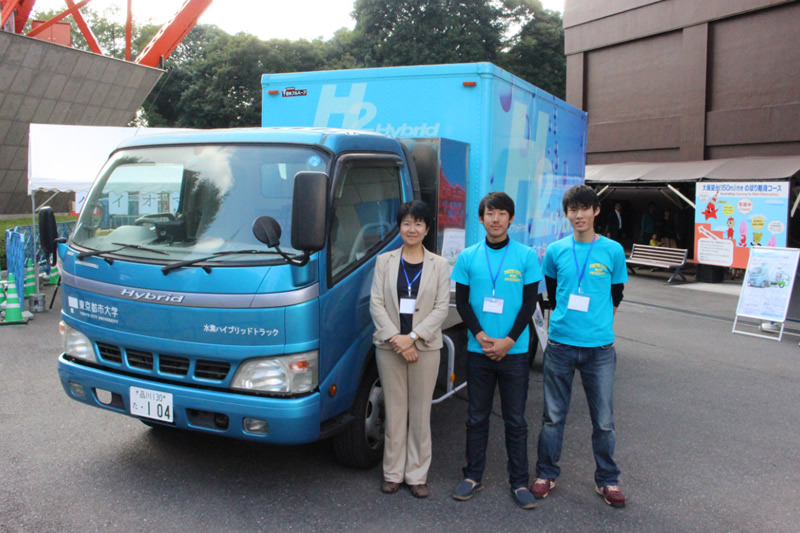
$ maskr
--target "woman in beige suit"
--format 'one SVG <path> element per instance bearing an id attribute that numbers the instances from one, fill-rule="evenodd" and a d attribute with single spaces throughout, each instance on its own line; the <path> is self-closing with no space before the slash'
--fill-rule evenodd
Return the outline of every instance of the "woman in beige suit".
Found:
<path id="1" fill-rule="evenodd" d="M 376 328 L 374 339 L 378 369 L 383 389 L 386 409 L 385 449 L 383 463 L 384 482 L 382 488 L 384 493 L 396 493 L 405 482 L 415 497 L 424 498 L 428 496 L 427 475 L 431 460 L 431 441 L 430 420 L 431 402 L 438 371 L 442 341 L 441 326 L 447 315 L 450 297 L 449 263 L 443 258 L 425 249 L 421 243 L 431 227 L 432 220 L 431 209 L 422 201 L 411 201 L 400 206 L 397 217 L 403 244 L 401 248 L 378 256 L 371 292 L 370 312 Z"/>

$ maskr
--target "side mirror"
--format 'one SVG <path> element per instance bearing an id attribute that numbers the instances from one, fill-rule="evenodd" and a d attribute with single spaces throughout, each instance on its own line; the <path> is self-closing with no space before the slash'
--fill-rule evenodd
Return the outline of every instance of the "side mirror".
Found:
<path id="1" fill-rule="evenodd" d="M 273 217 L 267 216 L 259 216 L 253 223 L 252 231 L 257 239 L 270 247 L 276 247 L 280 244 L 281 228 L 278 222 Z"/>
<path id="2" fill-rule="evenodd" d="M 51 207 L 42 207 L 39 211 L 38 217 L 39 225 L 39 229 L 40 245 L 51 265 L 55 265 L 57 260 L 56 253 L 57 249 L 58 229 L 55 215 Z"/>
<path id="3" fill-rule="evenodd" d="M 327 174 L 320 172 L 298 172 L 295 178 L 294 185 L 292 212 L 291 244 L 294 249 L 306 252 L 315 252 L 321 250 L 325 244 L 328 207 L 329 180 Z"/>

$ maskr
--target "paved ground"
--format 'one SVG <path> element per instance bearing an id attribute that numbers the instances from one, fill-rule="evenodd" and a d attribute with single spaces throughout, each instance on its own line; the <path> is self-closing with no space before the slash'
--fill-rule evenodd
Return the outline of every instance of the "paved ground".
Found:
<path id="1" fill-rule="evenodd" d="M 518 510 L 511 501 L 506 480 L 499 403 L 493 423 L 485 490 L 469 502 L 455 502 L 448 494 L 459 479 L 464 447 L 465 400 L 459 397 L 433 407 L 434 459 L 429 480 L 433 495 L 426 501 L 414 500 L 406 490 L 390 497 L 379 493 L 381 470 L 355 471 L 339 467 L 327 442 L 292 448 L 266 447 L 194 434 L 151 430 L 136 420 L 83 406 L 66 398 L 57 378 L 56 357 L 60 350 L 56 311 L 41 313 L 26 327 L 0 329 L 0 531 L 382 531 L 475 531 L 504 530 L 599 531 L 797 531 L 800 520 L 800 337 L 788 335 L 780 343 L 730 333 L 737 300 L 737 283 L 666 285 L 660 273 L 633 276 L 617 318 L 619 364 L 616 389 L 617 457 L 623 472 L 622 483 L 630 502 L 624 510 L 611 509 L 593 492 L 590 424 L 582 391 L 576 387 L 562 459 L 563 473 L 554 492 L 533 511 Z M 531 427 L 530 458 L 533 465 L 541 405 L 541 367 L 534 366 L 528 412 Z"/>

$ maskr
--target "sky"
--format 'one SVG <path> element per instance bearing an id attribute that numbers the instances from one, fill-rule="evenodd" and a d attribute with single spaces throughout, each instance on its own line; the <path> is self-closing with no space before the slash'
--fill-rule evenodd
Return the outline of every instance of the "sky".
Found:
<path id="1" fill-rule="evenodd" d="M 330 39 L 337 30 L 343 27 L 353 29 L 355 22 L 350 16 L 355 0 L 215 0 L 198 21 L 204 24 L 215 24 L 228 33 L 244 32 L 255 35 L 264 40 L 274 38 L 295 40 L 302 38 L 309 40 L 320 37 L 324 40 Z M 140 23 L 150 21 L 160 24 L 167 22 L 183 4 L 184 0 L 133 0 L 132 7 L 134 19 Z M 122 19 L 124 19 L 127 0 L 92 0 L 86 7 L 102 12 L 114 6 L 119 7 Z M 66 0 L 37 0 L 33 11 L 51 9 L 66 8 Z M 563 12 L 564 0 L 541 0 L 543 5 L 547 9 Z"/>

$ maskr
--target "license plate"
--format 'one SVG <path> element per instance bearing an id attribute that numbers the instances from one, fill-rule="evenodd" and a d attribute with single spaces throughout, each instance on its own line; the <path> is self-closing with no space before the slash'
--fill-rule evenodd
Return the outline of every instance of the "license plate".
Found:
<path id="1" fill-rule="evenodd" d="M 153 390 L 134 387 L 130 387 L 130 411 L 132 415 L 172 423 L 173 421 L 173 398 L 172 394 Z"/>

